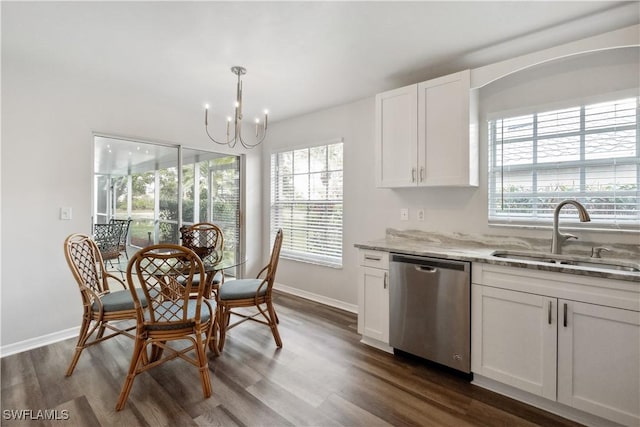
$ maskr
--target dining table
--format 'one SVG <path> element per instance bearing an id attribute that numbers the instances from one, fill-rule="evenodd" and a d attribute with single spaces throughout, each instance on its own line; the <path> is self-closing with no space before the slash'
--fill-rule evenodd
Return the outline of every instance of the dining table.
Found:
<path id="1" fill-rule="evenodd" d="M 205 275 L 205 285 L 203 294 L 206 299 L 212 299 L 217 295 L 217 291 L 221 283 L 215 283 L 215 278 L 218 273 L 228 269 L 233 268 L 246 263 L 246 259 L 238 258 L 234 252 L 226 251 L 214 250 L 203 256 L 199 255 L 203 264 Z M 114 268 L 123 275 L 126 274 L 129 262 L 122 261 L 114 264 Z"/>

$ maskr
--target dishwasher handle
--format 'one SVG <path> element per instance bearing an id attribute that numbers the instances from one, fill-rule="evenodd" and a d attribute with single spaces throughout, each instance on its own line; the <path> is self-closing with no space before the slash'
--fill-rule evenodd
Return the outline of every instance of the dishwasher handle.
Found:
<path id="1" fill-rule="evenodd" d="M 433 274 L 438 272 L 438 269 L 435 267 L 424 265 L 416 265 L 414 266 L 415 270 L 416 270 L 420 272 L 425 273 Z"/>

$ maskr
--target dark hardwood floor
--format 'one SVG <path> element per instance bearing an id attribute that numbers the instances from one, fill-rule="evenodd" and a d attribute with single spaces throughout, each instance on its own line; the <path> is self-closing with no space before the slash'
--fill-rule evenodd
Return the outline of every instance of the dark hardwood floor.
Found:
<path id="1" fill-rule="evenodd" d="M 137 377 L 126 405 L 120 413 L 113 410 L 128 367 L 133 342 L 125 337 L 119 337 L 85 350 L 72 376 L 65 379 L 64 374 L 71 357 L 76 340 L 69 340 L 4 358 L 1 362 L 2 426 L 32 425 L 113 426 L 364 426 L 573 426 L 577 424 L 472 385 L 467 380 L 424 361 L 406 356 L 391 355 L 360 344 L 355 315 L 298 298 L 277 294 L 276 304 L 284 347 L 278 351 L 267 327 L 248 322 L 230 331 L 221 357 L 210 356 L 209 365 L 212 375 L 213 396 L 204 400 L 196 368 L 183 361 L 174 360 Z M 52 413 L 69 420 L 21 421 L 7 419 L 10 410 L 31 410 L 34 418 L 40 410 L 58 410 Z"/>

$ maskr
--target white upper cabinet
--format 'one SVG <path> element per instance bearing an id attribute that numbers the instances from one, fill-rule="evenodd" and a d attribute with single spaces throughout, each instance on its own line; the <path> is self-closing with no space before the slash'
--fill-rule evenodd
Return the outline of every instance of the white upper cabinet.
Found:
<path id="1" fill-rule="evenodd" d="M 444 186 L 478 186 L 478 148 L 477 97 L 475 91 L 470 91 L 470 70 L 461 72 L 376 95 L 376 186 L 381 187 Z"/>
<path id="2" fill-rule="evenodd" d="M 423 82 L 418 84 L 418 184 L 425 186 L 478 186 L 478 153 L 477 94 L 470 90 L 470 70 Z"/>
<path id="3" fill-rule="evenodd" d="M 415 84 L 376 95 L 376 145 L 375 149 L 376 161 L 376 186 L 381 187 L 404 187 L 416 185 L 417 173 L 417 86 Z"/>

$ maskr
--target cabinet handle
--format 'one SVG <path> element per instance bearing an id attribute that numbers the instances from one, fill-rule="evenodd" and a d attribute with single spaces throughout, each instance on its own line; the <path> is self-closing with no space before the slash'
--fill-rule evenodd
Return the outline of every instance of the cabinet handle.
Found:
<path id="1" fill-rule="evenodd" d="M 420 170 L 420 182 L 423 182 L 424 180 L 424 167 L 421 167 Z"/>
<path id="2" fill-rule="evenodd" d="M 568 310 L 567 303 L 564 303 L 563 314 L 563 323 L 564 327 L 568 327 L 567 326 Z"/>
<path id="3" fill-rule="evenodd" d="M 550 300 L 548 303 L 548 324 L 551 325 L 552 323 L 552 303 Z"/>
<path id="4" fill-rule="evenodd" d="M 365 255 L 365 260 L 380 261 L 381 259 L 381 257 L 377 257 L 368 255 Z"/>
<path id="5" fill-rule="evenodd" d="M 388 285 L 388 273 L 386 272 L 384 273 L 383 284 L 383 288 L 386 289 L 387 289 Z"/>
<path id="6" fill-rule="evenodd" d="M 416 168 L 412 168 L 412 182 L 416 182 Z"/>

